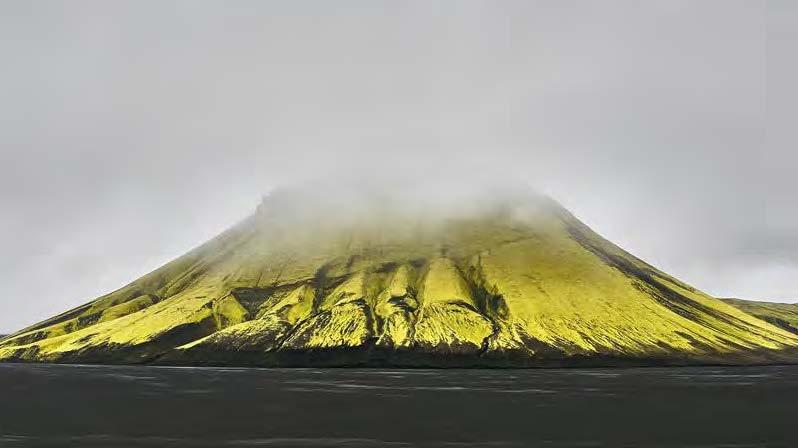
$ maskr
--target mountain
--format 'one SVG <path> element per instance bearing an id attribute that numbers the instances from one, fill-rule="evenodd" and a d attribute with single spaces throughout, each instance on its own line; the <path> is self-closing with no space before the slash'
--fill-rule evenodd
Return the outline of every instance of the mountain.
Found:
<path id="1" fill-rule="evenodd" d="M 0 340 L 0 360 L 78 363 L 144 363 L 192 365 L 333 366 L 553 366 L 568 365 L 743 364 L 798 361 L 798 337 L 773 320 L 767 321 L 708 295 L 652 267 L 599 236 L 553 200 L 528 193 L 440 199 L 340 196 L 334 191 L 289 190 L 269 195 L 252 215 L 214 239 L 120 289 Z"/>
<path id="2" fill-rule="evenodd" d="M 798 335 L 798 303 L 777 303 L 745 300 L 729 298 L 723 298 L 724 301 L 756 317 Z"/>

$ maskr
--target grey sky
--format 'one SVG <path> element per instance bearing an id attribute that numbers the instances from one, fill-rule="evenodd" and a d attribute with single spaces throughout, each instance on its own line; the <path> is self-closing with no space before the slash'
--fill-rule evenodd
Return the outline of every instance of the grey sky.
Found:
<path id="1" fill-rule="evenodd" d="M 798 301 L 798 208 L 795 201 L 798 154 L 795 120 L 798 101 L 798 9 L 795 2 L 718 1 L 382 2 L 223 2 L 103 1 L 45 2 L 21 0 L 0 2 L 0 201 L 3 218 L 0 222 L 0 332 L 14 330 L 121 286 L 215 235 L 253 210 L 261 194 L 274 186 L 297 184 L 320 177 L 352 181 L 362 177 L 428 179 L 440 173 L 463 179 L 519 178 L 552 195 L 599 232 L 644 259 L 714 295 Z"/>

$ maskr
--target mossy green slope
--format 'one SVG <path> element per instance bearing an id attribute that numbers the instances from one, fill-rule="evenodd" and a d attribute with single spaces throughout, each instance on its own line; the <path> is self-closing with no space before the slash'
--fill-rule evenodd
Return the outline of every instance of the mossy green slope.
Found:
<path id="1" fill-rule="evenodd" d="M 253 216 L 208 243 L 115 292 L 0 340 L 0 360 L 67 362 L 260 365 L 339 365 L 498 366 L 726 363 L 792 362 L 797 359 L 798 337 L 783 326 L 709 296 L 657 270 L 600 237 L 553 201 L 535 196 L 510 198 L 467 212 L 449 213 L 407 212 L 382 204 L 362 213 L 318 209 L 309 214 L 300 207 L 284 207 L 285 197 L 266 201 Z"/>
<path id="2" fill-rule="evenodd" d="M 798 303 L 778 303 L 746 300 L 727 298 L 723 298 L 724 301 L 750 314 L 770 323 L 793 333 L 798 334 Z"/>

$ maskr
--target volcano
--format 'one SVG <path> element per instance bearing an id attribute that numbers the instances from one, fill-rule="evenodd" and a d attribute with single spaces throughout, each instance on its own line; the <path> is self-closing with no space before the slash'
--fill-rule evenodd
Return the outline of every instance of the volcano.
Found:
<path id="1" fill-rule="evenodd" d="M 332 193 L 285 190 L 268 196 L 251 216 L 207 243 L 118 290 L 0 340 L 0 361 L 191 365 L 284 366 L 530 367 L 539 366 L 619 365 L 754 364 L 798 361 L 798 335 L 702 292 L 649 265 L 598 235 L 555 201 L 529 192 L 488 199 L 412 204 L 385 195 L 362 200 L 338 199 Z"/>

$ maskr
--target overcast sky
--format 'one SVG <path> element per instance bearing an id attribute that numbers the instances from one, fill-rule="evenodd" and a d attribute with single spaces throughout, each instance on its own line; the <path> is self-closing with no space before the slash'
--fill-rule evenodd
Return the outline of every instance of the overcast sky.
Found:
<path id="1" fill-rule="evenodd" d="M 246 2 L 95 1 L 45 2 L 22 0 L 0 2 L 0 315 L 0 333 L 12 331 L 117 288 L 203 242 L 250 213 L 263 193 L 276 186 L 297 184 L 320 177 L 347 180 L 379 176 L 423 179 L 442 173 L 465 179 L 517 178 L 551 194 L 592 227 L 631 252 L 714 295 L 789 301 L 798 301 L 798 150 L 795 121 L 798 116 L 798 2 L 717 1 L 489 2 L 320 1 Z"/>

